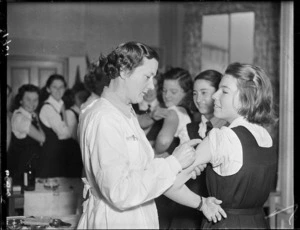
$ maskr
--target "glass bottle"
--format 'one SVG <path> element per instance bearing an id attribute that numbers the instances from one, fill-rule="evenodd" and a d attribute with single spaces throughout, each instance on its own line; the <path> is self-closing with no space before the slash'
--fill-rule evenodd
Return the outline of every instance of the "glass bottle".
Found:
<path id="1" fill-rule="evenodd" d="M 31 191 L 35 190 L 35 171 L 32 167 L 31 161 L 29 161 L 26 166 L 24 173 L 24 177 L 23 180 L 24 178 L 23 184 L 25 192 L 26 191 Z"/>

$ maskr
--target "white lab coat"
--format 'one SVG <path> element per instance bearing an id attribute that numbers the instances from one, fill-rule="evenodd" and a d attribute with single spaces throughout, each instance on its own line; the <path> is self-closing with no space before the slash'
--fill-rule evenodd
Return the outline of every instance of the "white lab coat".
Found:
<path id="1" fill-rule="evenodd" d="M 155 229 L 159 228 L 157 211 L 154 199 L 165 192 L 174 182 L 178 173 L 180 172 L 181 166 L 173 155 L 165 159 L 161 158 L 154 158 L 154 152 L 143 131 L 140 127 L 137 119 L 131 107 L 123 105 L 115 98 L 113 94 L 105 92 L 103 96 L 81 114 L 79 120 L 79 130 L 80 142 L 86 175 L 84 194 L 89 191 L 88 199 L 83 204 L 83 212 L 78 225 L 77 229 L 108 229 L 125 228 L 132 229 L 136 228 L 140 229 L 145 228 Z"/>

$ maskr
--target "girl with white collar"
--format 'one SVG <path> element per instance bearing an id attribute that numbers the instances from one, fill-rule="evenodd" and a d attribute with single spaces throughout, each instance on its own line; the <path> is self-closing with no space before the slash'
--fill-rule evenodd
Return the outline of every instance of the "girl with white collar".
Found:
<path id="1" fill-rule="evenodd" d="M 40 170 L 38 171 L 38 175 L 40 178 L 63 177 L 67 176 L 67 169 L 68 161 L 67 157 L 66 140 L 71 138 L 71 132 L 68 126 L 66 116 L 64 103 L 62 99 L 67 85 L 64 77 L 58 74 L 52 74 L 48 79 L 45 87 L 49 96 L 43 104 L 41 108 L 39 116 L 40 118 L 42 127 L 45 132 L 46 136 L 46 140 L 43 146 L 42 151 L 42 155 L 40 161 Z"/>
<path id="2" fill-rule="evenodd" d="M 222 206 L 228 217 L 222 220 L 222 216 L 218 213 L 208 220 L 204 220 L 202 224 L 202 228 L 211 228 L 215 229 L 228 228 L 235 228 L 239 229 L 248 228 L 269 228 L 263 208 L 264 203 L 266 202 L 276 179 L 277 167 L 277 153 L 271 136 L 267 130 L 268 127 L 275 124 L 277 119 L 274 113 L 273 102 L 273 95 L 271 82 L 263 70 L 259 67 L 247 64 L 233 63 L 228 66 L 219 85 L 219 89 L 213 94 L 214 104 L 214 116 L 226 120 L 230 125 L 221 129 L 213 128 L 205 139 L 198 145 L 196 150 L 197 156 L 194 165 L 201 163 L 209 163 L 206 169 L 206 179 L 209 195 L 217 198 L 223 201 Z M 186 201 L 180 203 L 185 204 L 191 202 L 196 194 L 192 192 L 183 184 L 188 180 L 190 176 L 179 178 L 172 188 L 167 191 L 166 195 L 179 199 L 180 195 L 186 198 Z M 207 204 L 202 205 L 206 198 L 201 198 L 197 209 L 202 210 Z M 190 169 L 186 169 L 187 176 Z M 217 219 L 221 222 L 216 223 Z"/>
<path id="3" fill-rule="evenodd" d="M 31 163 L 32 168 L 35 170 L 37 165 L 36 164 L 36 160 L 40 157 L 41 151 L 41 147 L 45 141 L 45 134 L 41 127 L 39 120 L 37 116 L 36 111 L 39 101 L 39 88 L 31 84 L 25 84 L 20 87 L 17 94 L 15 98 L 15 104 L 19 107 L 13 113 L 11 123 L 12 131 L 12 135 L 11 144 L 8 151 L 8 167 L 12 174 L 14 181 L 14 185 L 22 185 L 23 181 L 23 173 L 28 163 Z"/>

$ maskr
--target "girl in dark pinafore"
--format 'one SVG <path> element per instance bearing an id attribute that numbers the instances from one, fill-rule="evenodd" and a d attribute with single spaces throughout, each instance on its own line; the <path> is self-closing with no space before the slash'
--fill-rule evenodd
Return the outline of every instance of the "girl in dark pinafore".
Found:
<path id="1" fill-rule="evenodd" d="M 186 125 L 185 129 L 186 135 L 189 140 L 194 139 L 204 139 L 212 128 L 220 128 L 225 125 L 228 126 L 227 122 L 225 120 L 214 117 L 214 101 L 212 96 L 217 90 L 222 77 L 221 73 L 215 70 L 205 70 L 200 73 L 195 77 L 193 85 L 193 100 L 195 105 L 197 109 L 201 115 L 201 121 L 194 121 Z M 172 229 L 183 229 L 181 228 L 197 229 L 201 228 L 201 223 L 203 218 L 205 218 L 203 214 L 198 212 L 198 211 L 182 205 L 176 204 L 175 210 L 172 219 L 170 227 Z M 192 191 L 202 196 L 207 197 L 208 193 L 206 183 L 206 169 L 194 180 L 189 180 L 186 184 Z"/>
<path id="2" fill-rule="evenodd" d="M 193 165 L 201 163 L 212 163 L 206 167 L 206 179 L 209 196 L 213 196 L 222 201 L 222 206 L 228 217 L 223 220 L 219 212 L 209 220 L 204 220 L 202 224 L 203 228 L 221 229 L 222 228 L 236 229 L 251 228 L 269 228 L 268 220 L 265 217 L 263 206 L 267 200 L 275 182 L 277 169 L 277 154 L 275 150 L 273 141 L 267 130 L 268 126 L 274 125 L 276 120 L 273 108 L 273 99 L 272 86 L 270 80 L 266 75 L 264 71 L 259 67 L 246 64 L 234 63 L 228 66 L 219 85 L 218 91 L 213 95 L 214 103 L 214 115 L 227 121 L 230 125 L 221 129 L 213 128 L 208 135 L 197 147 L 196 151 L 198 156 Z M 187 188 L 180 185 L 186 181 L 182 179 L 181 183 L 174 184 L 168 192 L 171 193 L 175 190 L 182 190 Z M 207 205 L 206 198 L 202 198 L 197 209 L 202 210 Z M 189 190 L 181 194 L 184 196 L 193 197 L 194 193 Z M 187 173 L 194 167 L 192 166 L 186 170 Z"/>
<path id="3" fill-rule="evenodd" d="M 38 172 L 38 177 L 42 178 L 65 177 L 69 176 L 68 168 L 70 163 L 69 156 L 68 152 L 72 152 L 75 151 L 69 148 L 68 141 L 71 137 L 71 133 L 66 119 L 65 108 L 62 98 L 66 88 L 66 82 L 63 76 L 56 74 L 52 74 L 48 79 L 45 87 L 48 93 L 48 96 L 46 100 L 43 104 L 41 108 L 39 116 L 40 118 L 42 127 L 46 135 L 46 140 L 43 146 L 42 150 L 42 154 L 40 160 L 40 169 Z"/>
<path id="4" fill-rule="evenodd" d="M 30 84 L 25 84 L 20 87 L 17 94 L 15 98 L 15 102 L 17 109 L 13 112 L 11 124 L 12 126 L 12 137 L 8 152 L 8 167 L 12 175 L 14 180 L 14 184 L 19 185 L 23 185 L 23 174 L 26 168 L 26 165 L 30 163 L 33 169 L 35 170 L 37 165 L 37 160 L 40 156 L 41 152 L 41 147 L 45 141 L 45 135 L 42 129 L 36 113 L 36 111 L 39 101 L 39 89 L 37 86 Z"/>

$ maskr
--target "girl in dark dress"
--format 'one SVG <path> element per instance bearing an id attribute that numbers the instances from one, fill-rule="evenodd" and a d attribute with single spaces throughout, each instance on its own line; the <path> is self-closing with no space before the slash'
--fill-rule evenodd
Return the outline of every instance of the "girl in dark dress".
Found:
<path id="1" fill-rule="evenodd" d="M 29 84 L 27 84 L 20 87 L 17 94 L 15 98 L 15 103 L 18 108 L 13 113 L 11 122 L 12 132 L 12 137 L 8 152 L 8 167 L 12 175 L 14 180 L 14 184 L 18 185 L 22 185 L 23 181 L 23 174 L 27 164 L 31 164 L 34 171 L 37 165 L 37 160 L 40 156 L 41 152 L 41 147 L 45 140 L 45 135 L 41 127 L 39 120 L 37 116 L 36 111 L 39 101 L 39 87 Z"/>
<path id="2" fill-rule="evenodd" d="M 217 71 L 213 70 L 205 70 L 197 75 L 194 80 L 193 89 L 193 100 L 195 105 L 197 109 L 201 115 L 201 121 L 194 121 L 186 125 L 186 131 L 189 140 L 194 139 L 204 139 L 212 128 L 219 128 L 228 124 L 225 120 L 214 117 L 214 101 L 212 95 L 218 90 L 218 86 L 222 78 L 222 74 Z M 200 229 L 202 220 L 204 218 L 203 214 L 198 212 L 198 211 L 182 205 L 176 204 L 175 209 L 170 228 L 179 228 Z M 187 181 L 186 185 L 194 192 L 202 196 L 208 197 L 208 193 L 206 183 L 206 171 L 205 169 L 197 179 Z"/>
<path id="3" fill-rule="evenodd" d="M 272 138 L 268 132 L 267 127 L 274 124 L 276 120 L 273 107 L 273 99 L 272 86 L 270 80 L 260 67 L 245 64 L 233 63 L 228 66 L 220 83 L 218 91 L 213 95 L 214 103 L 214 115 L 227 121 L 231 125 L 219 129 L 213 128 L 207 137 L 197 147 L 196 151 L 198 155 L 193 165 L 201 163 L 212 163 L 206 167 L 207 185 L 209 196 L 214 196 L 218 199 L 222 200 L 222 207 L 228 216 L 224 220 L 218 212 L 207 220 L 203 221 L 202 228 L 211 228 L 215 229 L 224 228 L 235 228 L 239 229 L 248 228 L 269 228 L 268 222 L 263 211 L 263 206 L 267 199 L 271 191 L 276 178 L 277 164 L 277 156 Z M 182 196 L 189 197 L 185 202 L 191 202 L 196 194 L 186 189 L 186 186 L 180 186 L 189 178 L 187 177 L 177 181 L 168 192 L 171 197 L 173 190 L 177 190 L 181 191 Z M 197 209 L 203 211 L 204 215 L 208 200 L 203 196 Z M 186 170 L 186 173 L 193 169 L 193 166 Z M 221 220 L 218 224 L 216 220 Z"/>

